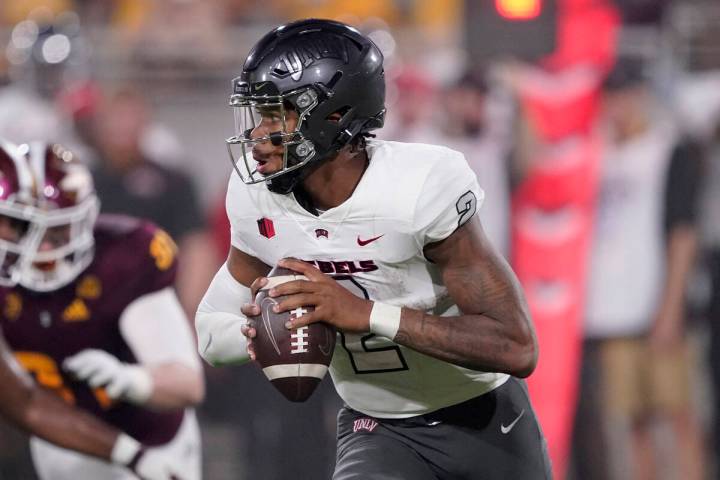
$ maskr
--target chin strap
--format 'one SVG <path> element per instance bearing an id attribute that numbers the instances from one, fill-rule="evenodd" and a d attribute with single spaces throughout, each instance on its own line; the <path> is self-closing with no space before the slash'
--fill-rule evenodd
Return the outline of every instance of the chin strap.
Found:
<path id="1" fill-rule="evenodd" d="M 291 172 L 286 173 L 266 182 L 267 188 L 272 192 L 278 194 L 286 195 L 297 190 L 300 186 L 301 182 L 313 171 L 332 156 L 330 155 L 326 155 L 311 160 L 304 166 Z"/>

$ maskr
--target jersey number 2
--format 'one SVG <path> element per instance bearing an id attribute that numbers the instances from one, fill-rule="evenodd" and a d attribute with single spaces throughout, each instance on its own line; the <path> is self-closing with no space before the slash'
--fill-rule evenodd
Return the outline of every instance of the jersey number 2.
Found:
<path id="1" fill-rule="evenodd" d="M 384 373 L 408 370 L 407 364 L 402 354 L 400 347 L 386 339 L 379 337 L 372 333 L 360 334 L 340 333 L 342 346 L 347 352 L 354 370 L 356 374 Z M 366 290 L 350 275 L 339 275 L 332 277 L 355 295 L 369 300 L 369 296 Z"/>
<path id="2" fill-rule="evenodd" d="M 475 195 L 472 191 L 467 191 L 460 197 L 456 203 L 456 211 L 460 216 L 458 220 L 458 228 L 462 225 L 474 215 L 477 209 L 477 199 Z"/>

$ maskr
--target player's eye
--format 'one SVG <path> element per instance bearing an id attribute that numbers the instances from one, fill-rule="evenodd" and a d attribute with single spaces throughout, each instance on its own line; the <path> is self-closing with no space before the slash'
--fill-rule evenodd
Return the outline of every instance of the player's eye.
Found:
<path id="1" fill-rule="evenodd" d="M 0 239 L 11 241 L 17 241 L 23 237 L 27 231 L 29 226 L 29 222 L 11 217 L 4 216 L 0 216 Z"/>

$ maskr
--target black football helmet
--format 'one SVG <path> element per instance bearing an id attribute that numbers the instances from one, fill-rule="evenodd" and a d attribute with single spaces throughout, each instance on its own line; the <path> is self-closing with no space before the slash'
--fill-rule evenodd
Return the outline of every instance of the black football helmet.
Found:
<path id="1" fill-rule="evenodd" d="M 354 28 L 336 21 L 309 19 L 283 25 L 266 34 L 253 48 L 245 61 L 241 75 L 233 80 L 230 104 L 235 110 L 236 134 L 226 140 L 232 162 L 237 173 L 246 184 L 265 182 L 272 192 L 284 194 L 290 193 L 312 166 L 332 156 L 358 136 L 383 126 L 385 111 L 385 84 L 382 53 L 374 43 Z M 259 174 L 251 152 L 253 145 L 265 141 L 284 148 L 283 168 L 279 171 L 268 175 Z M 251 138 L 250 133 L 259 124 L 262 108 L 272 108 L 279 112 L 281 129 L 259 138 Z M 286 113 L 289 107 L 298 113 L 298 122 L 293 132 L 286 129 Z M 242 155 L 234 155 L 237 148 Z"/>

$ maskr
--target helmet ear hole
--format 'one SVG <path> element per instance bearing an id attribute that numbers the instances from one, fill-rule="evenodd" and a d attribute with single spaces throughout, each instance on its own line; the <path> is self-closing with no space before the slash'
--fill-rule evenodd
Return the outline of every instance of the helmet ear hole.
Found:
<path id="1" fill-rule="evenodd" d="M 326 86 L 328 89 L 332 89 L 337 83 L 341 78 L 343 74 L 342 71 L 337 71 L 330 80 L 327 84 Z"/>
<path id="2" fill-rule="evenodd" d="M 345 117 L 352 108 L 351 106 L 347 105 L 336 110 L 326 117 L 326 120 L 339 124 L 345 123 L 344 122 Z"/>

